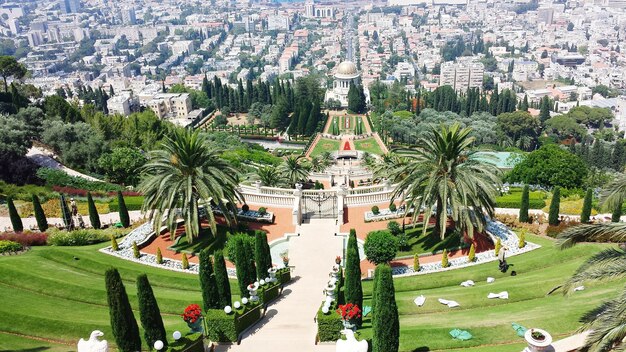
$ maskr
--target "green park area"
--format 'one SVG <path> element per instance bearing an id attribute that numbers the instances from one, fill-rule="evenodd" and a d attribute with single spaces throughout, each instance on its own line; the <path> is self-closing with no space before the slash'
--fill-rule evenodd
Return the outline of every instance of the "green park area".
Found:
<path id="1" fill-rule="evenodd" d="M 77 342 L 81 337 L 87 339 L 92 330 L 101 330 L 111 346 L 115 341 L 111 329 L 104 275 L 107 268 L 116 267 L 119 271 L 129 296 L 130 303 L 136 316 L 138 316 L 138 305 L 136 281 L 138 275 L 146 273 L 156 295 L 169 338 L 174 330 L 189 331 L 180 315 L 190 303 L 202 304 L 202 296 L 197 275 L 188 274 L 155 268 L 126 261 L 97 251 L 109 243 L 91 246 L 73 247 L 34 247 L 27 253 L 17 256 L 0 256 L 0 296 L 10 298 L 10 304 L 0 304 L 0 350 L 12 351 L 19 350 L 37 351 L 41 350 L 64 351 L 75 351 Z M 231 292 L 239 292 L 235 282 L 231 281 Z"/>
<path id="2" fill-rule="evenodd" d="M 363 151 L 372 154 L 382 155 L 384 153 L 383 152 L 376 140 L 377 139 L 371 138 L 365 138 L 367 139 L 358 140 L 354 140 L 354 144 L 356 149 L 359 151 Z"/>
<path id="3" fill-rule="evenodd" d="M 537 327 L 548 330 L 556 340 L 570 336 L 580 327 L 579 317 L 614 295 L 623 284 L 617 281 L 591 284 L 583 290 L 566 297 L 560 290 L 547 294 L 568 279 L 583 262 L 607 246 L 596 244 L 586 244 L 562 251 L 556 248 L 553 241 L 544 237 L 528 236 L 528 240 L 543 247 L 534 251 L 509 258 L 510 269 L 516 271 L 516 276 L 498 271 L 497 263 L 493 262 L 446 272 L 394 279 L 395 294 L 400 320 L 400 351 L 465 351 L 518 352 L 526 346 L 524 339 L 516 335 L 510 323 L 516 323 L 528 328 Z M 452 339 L 449 332 L 456 328 L 470 332 L 473 338 L 467 341 Z M 372 281 L 363 281 L 364 305 L 371 305 Z M 372 338 L 370 315 L 364 319 L 364 328 L 359 330 L 362 338 Z M 486 298 L 489 293 L 498 293 L 503 291 L 509 292 L 509 300 Z M 457 301 L 461 307 L 450 308 L 437 302 L 438 298 Z M 419 307 L 412 301 L 421 294 L 427 298 L 424 306 Z M 458 284 L 470 279 L 476 282 L 476 286 L 467 288 Z M 495 277 L 495 283 L 486 283 L 487 277 Z"/>
<path id="4" fill-rule="evenodd" d="M 314 157 L 322 154 L 325 152 L 334 152 L 339 151 L 340 146 L 341 142 L 340 140 L 336 140 L 324 138 L 321 138 L 314 147 L 311 153 L 310 152 L 310 157 Z"/>

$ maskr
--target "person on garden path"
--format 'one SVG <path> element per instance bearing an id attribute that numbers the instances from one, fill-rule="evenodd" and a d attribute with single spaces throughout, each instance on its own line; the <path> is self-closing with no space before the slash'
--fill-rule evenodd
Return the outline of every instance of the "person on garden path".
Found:
<path id="1" fill-rule="evenodd" d="M 507 247 L 502 247 L 499 252 L 498 254 L 499 266 L 500 271 L 504 273 L 505 272 L 508 270 L 508 265 L 505 258 Z"/>

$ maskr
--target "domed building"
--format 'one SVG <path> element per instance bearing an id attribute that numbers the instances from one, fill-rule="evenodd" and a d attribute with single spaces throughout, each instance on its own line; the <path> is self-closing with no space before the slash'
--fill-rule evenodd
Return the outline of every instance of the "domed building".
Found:
<path id="1" fill-rule="evenodd" d="M 332 89 L 326 90 L 325 101 L 332 100 L 338 100 L 343 108 L 348 106 L 348 93 L 351 82 L 356 85 L 360 84 L 361 74 L 358 72 L 357 67 L 352 61 L 343 61 L 334 69 L 334 80 Z M 366 97 L 366 101 L 369 102 L 369 90 L 364 86 L 364 92 Z"/>

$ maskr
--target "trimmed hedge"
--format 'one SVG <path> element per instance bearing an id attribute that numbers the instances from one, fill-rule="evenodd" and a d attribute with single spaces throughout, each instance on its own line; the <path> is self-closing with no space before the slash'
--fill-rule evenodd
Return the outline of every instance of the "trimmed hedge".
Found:
<path id="1" fill-rule="evenodd" d="M 44 181 L 47 186 L 67 186 L 92 191 L 98 191 L 107 192 L 124 190 L 124 187 L 119 185 L 103 182 L 90 181 L 80 177 L 70 176 L 63 171 L 49 168 L 39 168 L 36 173 L 38 177 Z"/>
<path id="2" fill-rule="evenodd" d="M 210 309 L 206 311 L 205 318 L 208 339 L 218 342 L 234 342 L 238 341 L 239 334 L 261 319 L 261 305 L 249 303 L 238 309 L 234 309 L 234 313 L 226 314 L 222 309 Z"/>
<path id="3" fill-rule="evenodd" d="M 278 297 L 280 293 L 279 291 L 281 286 L 280 282 L 278 282 L 274 284 L 267 284 L 260 287 L 258 292 L 261 303 L 266 305 Z"/>
<path id="4" fill-rule="evenodd" d="M 512 197 L 504 196 L 502 197 L 497 197 L 496 202 L 496 206 L 500 208 L 521 208 L 521 198 L 517 199 Z M 529 199 L 529 209 L 542 209 L 547 205 L 543 199 Z"/>
<path id="5" fill-rule="evenodd" d="M 204 352 L 203 338 L 201 333 L 194 333 L 182 337 L 177 341 L 175 341 L 168 345 L 167 351 L 172 352 Z"/>
<path id="6" fill-rule="evenodd" d="M 328 314 L 323 313 L 320 308 L 317 315 L 318 336 L 319 342 L 336 341 L 341 338 L 341 334 L 340 332 L 343 328 L 343 325 L 341 317 L 336 311 L 336 307 L 330 307 L 332 308 Z"/>
<path id="7" fill-rule="evenodd" d="M 291 281 L 291 272 L 290 268 L 282 268 L 277 271 L 277 277 L 280 284 L 283 285 Z"/>
<path id="8" fill-rule="evenodd" d="M 48 232 L 47 244 L 55 246 L 81 246 L 94 244 L 109 241 L 111 240 L 111 236 L 118 238 L 125 236 L 130 230 L 128 229 L 123 229 L 109 228 L 104 230 L 82 229 L 69 232 L 67 231 L 62 231 L 52 227 Z"/>

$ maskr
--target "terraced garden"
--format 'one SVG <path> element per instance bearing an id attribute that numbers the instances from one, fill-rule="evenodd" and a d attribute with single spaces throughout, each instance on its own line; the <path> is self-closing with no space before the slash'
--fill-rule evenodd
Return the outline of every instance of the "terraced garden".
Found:
<path id="1" fill-rule="evenodd" d="M 340 140 L 336 140 L 324 138 L 321 138 L 317 143 L 311 152 L 309 157 L 314 157 L 320 155 L 325 152 L 334 152 L 339 151 L 340 146 L 341 142 Z"/>
<path id="2" fill-rule="evenodd" d="M 104 271 L 111 266 L 118 268 L 126 287 L 130 302 L 138 319 L 135 277 L 142 273 L 146 273 L 152 285 L 160 307 L 169 337 L 175 329 L 185 333 L 188 329 L 180 315 L 189 303 L 202 303 L 198 276 L 154 268 L 122 260 L 96 251 L 104 245 L 82 247 L 35 247 L 28 253 L 17 256 L 0 256 L 0 295 L 5 301 L 0 307 L 0 350 L 40 350 L 48 348 L 54 351 L 74 351 L 79 337 L 88 338 L 91 331 L 97 329 L 103 331 L 110 344 L 114 343 L 110 325 L 104 280 Z M 232 292 L 238 292 L 237 286 L 231 281 Z"/>
<path id="3" fill-rule="evenodd" d="M 358 140 L 354 140 L 354 144 L 356 149 L 360 151 L 367 152 L 373 154 L 382 155 L 383 153 L 382 149 L 380 147 L 375 138 L 365 138 L 367 139 Z"/>
<path id="4" fill-rule="evenodd" d="M 604 245 L 592 244 L 581 245 L 565 251 L 556 250 L 552 241 L 534 236 L 528 236 L 528 240 L 541 244 L 542 248 L 523 255 L 512 257 L 508 260 L 517 273 L 515 277 L 498 272 L 496 263 L 489 263 L 447 272 L 394 280 L 400 319 L 400 351 L 407 351 L 481 351 L 517 352 L 523 349 L 526 344 L 511 327 L 511 323 L 515 322 L 528 328 L 535 327 L 546 329 L 556 340 L 571 335 L 581 325 L 577 322 L 581 315 L 606 300 L 615 296 L 624 283 L 612 282 L 589 285 L 585 290 L 565 297 L 560 291 L 547 295 L 549 291 L 567 279 L 584 260 L 601 249 Z M 456 328 L 469 331 L 474 338 L 465 342 L 452 339 L 448 332 Z M 437 302 L 438 297 L 460 302 L 460 308 L 449 308 Z M 487 299 L 489 292 L 496 293 L 508 290 L 509 300 Z M 370 305 L 372 282 L 364 282 L 365 305 Z M 366 339 L 371 337 L 370 319 L 366 317 L 364 329 L 359 330 Z M 419 294 L 427 297 L 424 307 L 417 307 L 413 301 Z M 461 287 L 460 283 L 469 279 L 474 280 L 477 286 L 468 288 Z M 497 279 L 493 284 L 487 284 L 485 280 L 489 275 Z"/>

